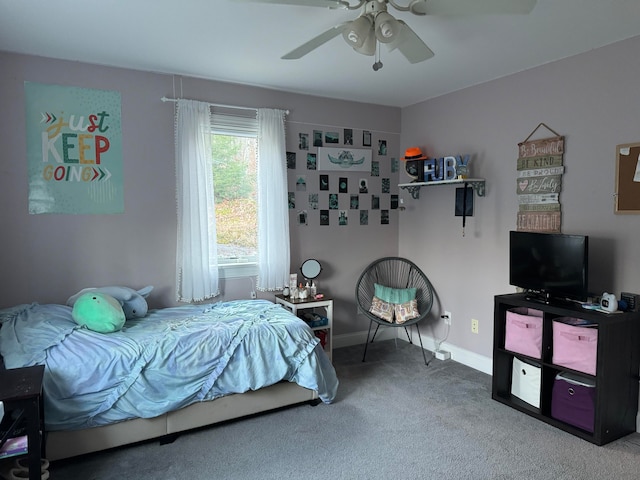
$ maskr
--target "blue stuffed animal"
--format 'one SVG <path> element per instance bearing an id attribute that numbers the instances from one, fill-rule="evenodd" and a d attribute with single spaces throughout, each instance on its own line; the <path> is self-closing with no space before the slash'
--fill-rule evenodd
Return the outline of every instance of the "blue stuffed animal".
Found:
<path id="1" fill-rule="evenodd" d="M 148 309 L 146 298 L 153 289 L 153 286 L 147 286 L 139 290 L 135 290 L 127 287 L 117 286 L 105 286 L 107 287 L 89 288 L 85 288 L 68 299 L 66 304 L 73 307 L 80 296 L 88 292 L 97 293 L 102 293 L 110 296 L 116 299 L 120 304 L 127 320 L 146 316 Z"/>

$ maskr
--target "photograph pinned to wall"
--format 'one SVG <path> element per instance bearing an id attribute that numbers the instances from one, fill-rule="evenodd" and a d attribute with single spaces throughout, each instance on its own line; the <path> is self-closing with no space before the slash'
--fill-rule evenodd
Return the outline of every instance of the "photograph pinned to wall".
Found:
<path id="1" fill-rule="evenodd" d="M 355 210 L 359 209 L 359 195 L 357 194 L 354 194 L 350 195 L 350 209 L 355 209 Z"/>
<path id="2" fill-rule="evenodd" d="M 323 174 L 319 176 L 319 188 L 321 191 L 325 191 L 329 190 L 329 176 L 325 174 Z"/>
<path id="3" fill-rule="evenodd" d="M 308 225 L 307 221 L 308 217 L 307 211 L 305 210 L 303 210 L 298 212 L 298 224 L 301 225 Z"/>
<path id="4" fill-rule="evenodd" d="M 378 177 L 380 173 L 379 162 L 377 161 L 372 161 L 371 164 L 371 176 L 376 177 Z"/>
<path id="5" fill-rule="evenodd" d="M 323 144 L 322 138 L 323 132 L 320 130 L 314 130 L 313 133 L 313 146 L 317 147 L 321 147 Z"/>
<path id="6" fill-rule="evenodd" d="M 287 168 L 290 169 L 296 169 L 296 152 L 286 152 L 286 156 Z"/>
<path id="7" fill-rule="evenodd" d="M 345 128 L 343 132 L 344 140 L 344 145 L 353 145 L 353 131 L 354 130 Z"/>
<path id="8" fill-rule="evenodd" d="M 299 175 L 296 180 L 296 191 L 306 191 L 307 187 L 306 176 L 304 175 Z"/>
<path id="9" fill-rule="evenodd" d="M 371 133 L 372 132 L 365 130 L 363 132 L 363 146 L 366 147 L 370 147 L 372 143 L 371 144 L 372 140 Z"/>
<path id="10" fill-rule="evenodd" d="M 288 205 L 289 209 L 295 209 L 296 202 L 295 199 L 295 192 L 288 192 Z"/>
<path id="11" fill-rule="evenodd" d="M 371 208 L 372 210 L 376 210 L 380 208 L 380 197 L 377 195 L 371 195 Z"/>
<path id="12" fill-rule="evenodd" d="M 390 193 L 390 179 L 388 178 L 382 178 L 381 183 L 381 188 L 382 193 Z"/>
<path id="13" fill-rule="evenodd" d="M 339 201 L 338 194 L 334 193 L 330 194 L 329 195 L 329 209 L 332 210 L 337 210 L 339 207 Z"/>
<path id="14" fill-rule="evenodd" d="M 346 177 L 340 177 L 339 180 L 339 193 L 348 193 L 348 178 Z"/>
<path id="15" fill-rule="evenodd" d="M 310 170 L 317 170 L 317 158 L 315 153 L 307 153 L 307 169 Z"/>
<path id="16" fill-rule="evenodd" d="M 299 149 L 302 150 L 308 150 L 309 148 L 309 134 L 307 133 L 299 133 Z"/>
<path id="17" fill-rule="evenodd" d="M 391 172 L 394 173 L 398 172 L 399 170 L 399 161 L 397 158 L 393 157 L 391 159 Z"/>
<path id="18" fill-rule="evenodd" d="M 370 171 L 371 167 L 371 163 L 372 153 L 370 149 L 338 148 L 321 147 L 318 150 L 318 170 L 333 171 Z"/>
<path id="19" fill-rule="evenodd" d="M 367 194 L 368 192 L 368 179 L 364 178 L 360 178 L 359 181 L 359 193 L 363 194 Z"/>
<path id="20" fill-rule="evenodd" d="M 320 210 L 320 225 L 325 226 L 326 226 L 330 225 L 330 221 L 329 210 Z"/>
<path id="21" fill-rule="evenodd" d="M 360 225 L 368 225 L 368 210 L 360 210 Z"/>
<path id="22" fill-rule="evenodd" d="M 325 135 L 325 143 L 328 144 L 338 144 L 339 142 L 339 133 L 337 132 L 326 132 Z"/>
<path id="23" fill-rule="evenodd" d="M 396 194 L 392 194 L 390 197 L 390 208 L 393 209 L 398 209 L 399 201 L 399 196 Z"/>
<path id="24" fill-rule="evenodd" d="M 121 94 L 117 91 L 102 90 L 25 82 L 26 146 L 29 186 L 29 214 L 118 214 L 124 212 L 124 180 L 122 146 L 121 108 Z"/>
<path id="25" fill-rule="evenodd" d="M 308 198 L 309 204 L 309 208 L 313 210 L 317 210 L 319 207 L 319 194 L 317 193 L 311 193 Z"/>
<path id="26" fill-rule="evenodd" d="M 385 140 L 379 140 L 378 143 L 378 154 L 381 156 L 386 156 L 387 154 L 387 141 Z"/>
<path id="27" fill-rule="evenodd" d="M 389 223 L 389 210 L 384 209 L 382 210 L 381 211 L 381 225 L 388 225 Z"/>
<path id="28" fill-rule="evenodd" d="M 339 226 L 344 226 L 348 225 L 348 214 L 346 210 L 341 210 L 339 213 Z"/>

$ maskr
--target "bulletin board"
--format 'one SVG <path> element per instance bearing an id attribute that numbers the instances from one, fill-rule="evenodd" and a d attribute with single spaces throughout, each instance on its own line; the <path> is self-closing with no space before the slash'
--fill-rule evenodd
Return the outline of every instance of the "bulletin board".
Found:
<path id="1" fill-rule="evenodd" d="M 625 144 L 617 145 L 616 149 L 617 153 L 616 176 L 615 205 L 615 214 L 640 214 L 640 143 Z"/>

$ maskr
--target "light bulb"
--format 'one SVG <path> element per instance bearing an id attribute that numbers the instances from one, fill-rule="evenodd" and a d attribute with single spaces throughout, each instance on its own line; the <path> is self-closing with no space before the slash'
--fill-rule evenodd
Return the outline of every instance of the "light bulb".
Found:
<path id="1" fill-rule="evenodd" d="M 380 32 L 383 37 L 388 38 L 392 36 L 394 32 L 392 27 L 388 22 L 384 22 L 386 23 L 381 24 L 379 28 L 380 28 Z"/>

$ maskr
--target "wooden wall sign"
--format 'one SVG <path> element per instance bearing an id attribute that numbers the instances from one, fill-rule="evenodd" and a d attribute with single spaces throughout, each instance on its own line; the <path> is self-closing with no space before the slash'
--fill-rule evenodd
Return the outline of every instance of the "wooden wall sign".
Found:
<path id="1" fill-rule="evenodd" d="M 615 205 L 615 214 L 640 214 L 640 143 L 630 143 L 616 146 L 617 153 L 616 176 Z"/>
<path id="2" fill-rule="evenodd" d="M 561 206 L 558 198 L 562 188 L 562 176 L 564 172 L 563 158 L 564 150 L 564 137 L 560 136 L 541 122 L 525 141 L 518 144 L 519 150 L 519 156 L 517 162 L 517 179 L 516 190 L 519 206 L 517 217 L 517 231 L 523 231 L 557 233 L 561 232 Z M 534 140 L 529 140 L 542 125 L 557 136 Z"/>

